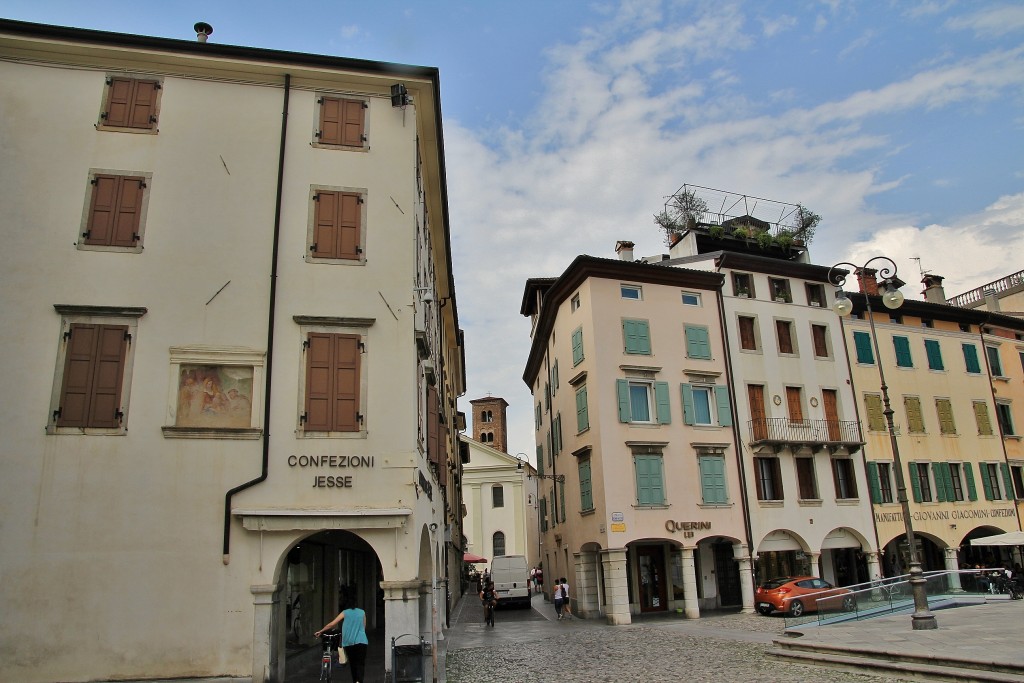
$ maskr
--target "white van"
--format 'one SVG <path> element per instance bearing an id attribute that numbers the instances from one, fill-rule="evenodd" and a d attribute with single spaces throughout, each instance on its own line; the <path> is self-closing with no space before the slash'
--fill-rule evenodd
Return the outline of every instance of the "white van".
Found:
<path id="1" fill-rule="evenodd" d="M 494 557 L 491 564 L 491 578 L 495 585 L 495 589 L 499 600 L 499 605 L 507 605 L 513 603 L 519 603 L 527 606 L 531 605 L 529 568 L 525 555 L 505 555 Z"/>

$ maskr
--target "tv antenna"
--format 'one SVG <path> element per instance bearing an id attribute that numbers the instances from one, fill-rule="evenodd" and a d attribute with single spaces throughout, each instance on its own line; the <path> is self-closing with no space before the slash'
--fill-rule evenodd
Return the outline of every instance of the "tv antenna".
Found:
<path id="1" fill-rule="evenodd" d="M 916 261 L 919 269 L 920 277 L 924 278 L 923 277 L 931 271 L 922 268 L 921 263 L 922 260 L 921 257 L 910 257 L 910 260 Z"/>

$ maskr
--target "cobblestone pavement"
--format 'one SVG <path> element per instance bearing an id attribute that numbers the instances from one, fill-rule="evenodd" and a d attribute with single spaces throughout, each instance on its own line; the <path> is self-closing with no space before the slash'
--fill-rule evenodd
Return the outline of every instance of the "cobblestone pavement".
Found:
<path id="1" fill-rule="evenodd" d="M 504 635 L 498 630 L 484 632 L 493 642 L 480 647 L 480 640 L 470 634 L 461 642 L 472 647 L 461 647 L 457 638 L 447 653 L 446 676 L 447 683 L 619 683 L 625 681 L 649 682 L 695 680 L 705 683 L 745 681 L 778 681 L 788 683 L 892 683 L 895 679 L 791 663 L 770 656 L 771 640 L 783 633 L 784 619 L 752 615 L 732 614 L 704 616 L 699 621 L 669 618 L 647 619 L 628 626 L 612 627 L 590 621 L 534 623 L 528 634 L 517 628 Z"/>

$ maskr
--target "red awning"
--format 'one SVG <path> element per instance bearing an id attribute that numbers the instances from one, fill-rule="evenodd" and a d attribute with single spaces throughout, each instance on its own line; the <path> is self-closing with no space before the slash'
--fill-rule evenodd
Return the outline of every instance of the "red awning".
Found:
<path id="1" fill-rule="evenodd" d="M 464 563 L 486 563 L 488 559 L 469 553 L 464 553 L 463 559 Z"/>

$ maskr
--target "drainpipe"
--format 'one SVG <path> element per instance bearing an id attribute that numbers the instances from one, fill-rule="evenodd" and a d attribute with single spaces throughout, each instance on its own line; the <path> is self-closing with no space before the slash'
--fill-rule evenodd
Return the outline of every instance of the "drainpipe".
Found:
<path id="1" fill-rule="evenodd" d="M 222 561 L 226 566 L 230 561 L 231 502 L 233 495 L 264 481 L 268 475 L 270 438 L 271 398 L 276 296 L 283 182 L 290 89 L 290 74 L 285 74 L 284 91 L 276 198 L 270 284 L 264 400 L 263 438 L 261 474 L 256 478 L 230 489 L 225 496 Z"/>

